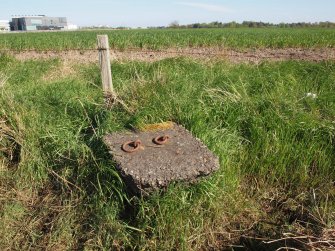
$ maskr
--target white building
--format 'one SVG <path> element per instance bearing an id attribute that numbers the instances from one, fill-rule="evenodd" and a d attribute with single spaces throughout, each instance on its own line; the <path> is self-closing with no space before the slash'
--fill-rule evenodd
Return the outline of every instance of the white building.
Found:
<path id="1" fill-rule="evenodd" d="M 67 30 L 78 30 L 79 29 L 78 25 L 72 24 L 68 24 L 66 28 L 64 29 Z"/>
<path id="2" fill-rule="evenodd" d="M 10 25 L 8 20 L 0 20 L 0 32 L 6 32 L 10 31 Z"/>

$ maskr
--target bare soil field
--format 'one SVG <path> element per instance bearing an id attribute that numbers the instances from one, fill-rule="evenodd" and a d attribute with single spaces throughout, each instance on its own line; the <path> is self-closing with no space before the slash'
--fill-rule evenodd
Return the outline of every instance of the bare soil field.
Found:
<path id="1" fill-rule="evenodd" d="M 273 61 L 296 60 L 317 62 L 327 60 L 335 60 L 335 48 L 326 48 L 310 49 L 296 48 L 274 49 L 256 49 L 236 50 L 217 48 L 187 48 L 185 49 L 170 49 L 157 51 L 151 50 L 128 49 L 124 51 L 113 50 L 111 53 L 112 60 L 119 61 L 132 60 L 146 62 L 153 62 L 168 58 L 172 58 L 184 56 L 196 59 L 207 60 L 226 60 L 233 63 L 259 63 L 265 61 Z M 66 51 L 34 51 L 12 52 L 8 53 L 20 60 L 28 60 L 58 58 L 68 61 L 72 61 L 84 63 L 93 63 L 98 61 L 98 53 L 93 50 L 70 50 Z"/>

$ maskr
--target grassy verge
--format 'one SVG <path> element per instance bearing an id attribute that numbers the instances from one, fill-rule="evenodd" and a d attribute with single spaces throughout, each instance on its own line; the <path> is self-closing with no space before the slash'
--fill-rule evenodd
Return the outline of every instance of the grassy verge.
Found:
<path id="1" fill-rule="evenodd" d="M 130 112 L 122 106 L 115 106 L 112 111 L 104 110 L 98 66 L 75 66 L 70 75 L 56 79 L 53 74 L 63 64 L 57 60 L 20 62 L 2 55 L 0 62 L 2 80 L 0 103 L 1 136 L 0 207 L 0 249 L 36 248 L 63 249 L 115 249 L 130 248 L 158 250 L 195 250 L 221 247 L 243 242 L 240 238 L 244 234 L 278 239 L 285 233 L 309 235 L 328 240 L 334 225 L 334 172 L 335 66 L 333 62 L 314 63 L 300 62 L 265 63 L 258 65 L 232 65 L 222 62 L 205 64 L 182 58 L 165 60 L 151 64 L 134 62 L 113 64 L 115 88 Z M 166 120 L 172 120 L 185 126 L 220 157 L 221 169 L 216 174 L 194 186 L 173 184 L 164 195 L 158 193 L 147 199 L 129 197 L 101 139 L 104 133 Z"/>
<path id="2" fill-rule="evenodd" d="M 25 50 L 23 49 L 49 50 L 85 49 L 96 48 L 96 38 L 97 34 L 108 34 L 111 48 L 118 49 L 136 48 L 151 49 L 161 49 L 175 47 L 179 48 L 198 47 L 208 47 L 213 46 L 236 49 L 259 48 L 294 48 L 298 47 L 303 48 L 333 48 L 335 45 L 335 29 L 312 28 L 296 29 L 283 29 L 275 28 L 253 29 L 248 28 L 232 29 L 211 29 L 159 30 L 125 30 L 103 31 L 56 32 L 0 34 L 0 49 Z"/>

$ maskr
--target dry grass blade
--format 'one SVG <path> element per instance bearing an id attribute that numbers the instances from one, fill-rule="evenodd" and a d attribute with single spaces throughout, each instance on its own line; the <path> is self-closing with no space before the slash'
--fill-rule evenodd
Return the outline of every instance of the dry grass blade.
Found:
<path id="1" fill-rule="evenodd" d="M 315 251 L 320 250 L 334 250 L 335 246 L 335 239 L 333 239 L 329 235 L 323 236 L 320 237 L 307 235 L 295 236 L 289 233 L 283 235 L 287 237 L 284 237 L 279 239 L 267 241 L 262 242 L 268 246 L 269 246 L 273 245 L 277 243 L 282 243 L 286 245 L 275 250 L 300 250 L 302 249 L 298 249 L 298 246 L 304 247 L 304 250 L 311 250 Z M 325 230 L 326 233 L 335 231 L 333 230 Z"/>
<path id="2" fill-rule="evenodd" d="M 0 88 L 3 88 L 7 82 L 9 78 L 8 76 L 3 73 L 0 73 Z"/>
<path id="3" fill-rule="evenodd" d="M 8 125 L 8 121 L 5 119 L 0 117 L 0 158 L 6 160 L 10 162 L 17 162 L 19 158 L 19 153 L 20 145 L 17 141 L 16 138 L 16 134 L 14 130 Z"/>

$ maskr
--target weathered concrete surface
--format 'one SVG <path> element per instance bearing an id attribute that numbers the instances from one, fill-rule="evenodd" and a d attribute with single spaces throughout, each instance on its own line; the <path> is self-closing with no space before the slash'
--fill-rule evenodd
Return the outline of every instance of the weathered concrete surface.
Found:
<path id="1" fill-rule="evenodd" d="M 104 141 L 109 148 L 115 162 L 127 185 L 136 193 L 148 193 L 157 189 L 167 187 L 172 181 L 181 181 L 194 182 L 197 178 L 208 175 L 219 168 L 219 160 L 209 149 L 184 128 L 173 123 L 172 128 L 143 132 L 126 132 L 109 134 L 104 137 Z M 141 149 L 132 153 L 127 153 L 122 150 L 122 145 L 128 141 L 134 141 L 138 139 L 142 141 Z M 167 143 L 161 146 L 154 143 L 153 139 L 167 134 L 170 137 Z"/>

